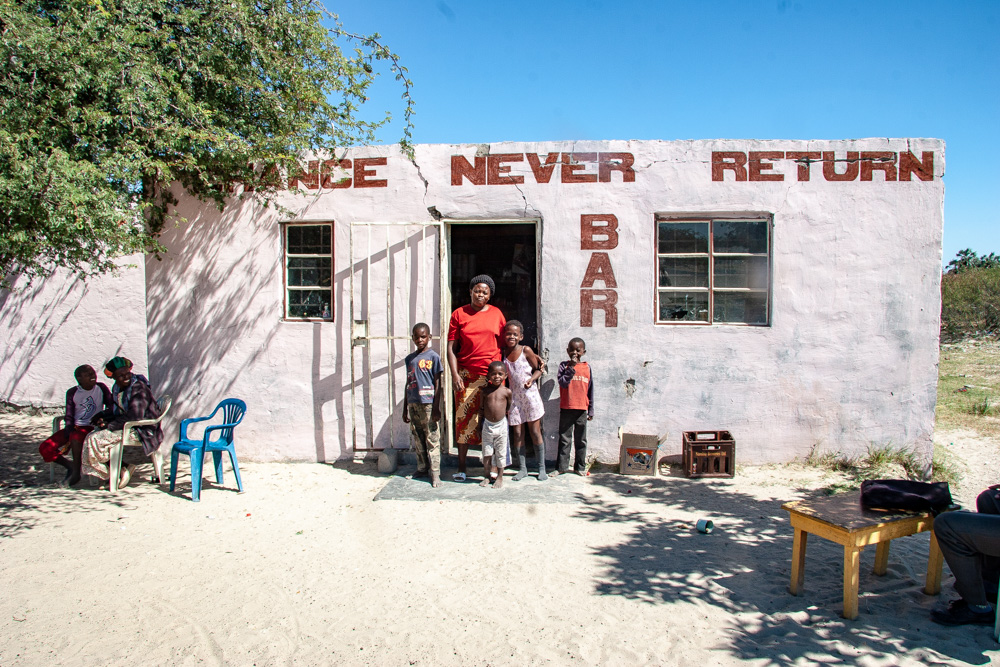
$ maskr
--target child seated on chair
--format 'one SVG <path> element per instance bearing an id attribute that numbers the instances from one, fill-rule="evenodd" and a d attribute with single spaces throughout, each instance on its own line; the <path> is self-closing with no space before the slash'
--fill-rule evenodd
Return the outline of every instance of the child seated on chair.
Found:
<path id="1" fill-rule="evenodd" d="M 484 479 L 479 485 L 485 487 L 489 485 L 495 471 L 496 475 L 493 488 L 503 488 L 503 473 L 508 453 L 508 430 L 507 413 L 510 409 L 512 398 L 511 390 L 504 385 L 507 374 L 503 361 L 493 361 L 489 366 L 487 372 L 487 383 L 482 404 L 482 450 L 484 470 Z"/>
<path id="2" fill-rule="evenodd" d="M 104 374 L 115 381 L 112 391 L 112 408 L 97 415 L 91 422 L 98 429 L 87 435 L 84 444 L 83 470 L 106 481 L 110 479 L 109 463 L 112 447 L 121 443 L 122 431 L 126 422 L 153 419 L 160 417 L 160 409 L 154 397 L 148 381 L 143 375 L 132 373 L 132 362 L 124 357 L 115 357 L 106 364 Z M 160 424 L 143 426 L 131 430 L 127 444 L 141 445 L 145 455 L 152 456 L 160 446 L 163 436 Z M 127 466 L 121 473 L 117 488 L 124 488 L 130 480 L 135 468 L 133 464 Z M 154 469 L 153 483 L 160 482 Z"/>
<path id="3" fill-rule="evenodd" d="M 62 484 L 76 485 L 81 477 L 82 453 L 84 438 L 95 428 L 90 422 L 100 411 L 113 406 L 111 392 L 104 383 L 98 382 L 94 368 L 88 365 L 81 365 L 73 372 L 78 384 L 66 391 L 65 421 L 64 428 L 56 432 L 39 446 L 39 451 L 46 462 L 58 464 L 66 469 L 66 475 Z M 72 462 L 67 459 L 65 455 L 72 451 Z"/>

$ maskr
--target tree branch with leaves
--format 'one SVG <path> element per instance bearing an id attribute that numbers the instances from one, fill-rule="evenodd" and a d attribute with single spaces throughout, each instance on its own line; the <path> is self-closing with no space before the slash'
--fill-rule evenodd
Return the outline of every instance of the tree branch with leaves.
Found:
<path id="1" fill-rule="evenodd" d="M 6 281 L 16 274 L 35 279 L 61 266 L 83 277 L 115 270 L 115 258 L 139 252 L 162 253 L 157 237 L 174 203 L 171 185 L 179 183 L 187 193 L 222 208 L 233 199 L 234 184 L 245 184 L 241 194 L 269 203 L 283 184 L 274 174 L 297 173 L 305 156 L 342 147 L 374 143 L 389 114 L 373 121 L 360 115 L 381 60 L 403 87 L 405 130 L 400 143 L 411 152 L 413 100 L 406 69 L 378 36 L 349 32 L 316 0 L 87 0 L 19 2 L 0 0 L 0 277 Z"/>

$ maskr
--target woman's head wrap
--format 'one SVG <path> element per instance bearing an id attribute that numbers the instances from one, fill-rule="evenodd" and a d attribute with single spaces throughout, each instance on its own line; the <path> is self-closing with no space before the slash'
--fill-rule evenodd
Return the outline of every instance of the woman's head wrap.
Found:
<path id="1" fill-rule="evenodd" d="M 107 377 L 112 378 L 115 370 L 122 368 L 131 368 L 133 365 L 131 361 L 126 358 L 117 355 L 105 364 L 104 372 Z"/>
<path id="2" fill-rule="evenodd" d="M 490 290 L 490 296 L 492 297 L 495 293 L 495 284 L 492 278 L 486 274 L 481 274 L 471 278 L 469 287 L 470 291 L 478 284 L 482 283 L 488 286 Z"/>

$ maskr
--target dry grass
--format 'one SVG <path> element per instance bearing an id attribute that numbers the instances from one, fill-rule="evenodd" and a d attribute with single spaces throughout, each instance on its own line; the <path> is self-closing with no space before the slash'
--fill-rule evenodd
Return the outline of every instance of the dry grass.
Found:
<path id="1" fill-rule="evenodd" d="M 948 451 L 941 447 L 935 445 L 929 479 L 925 477 L 925 470 L 923 464 L 913 452 L 904 448 L 895 448 L 891 446 L 879 447 L 871 446 L 864 456 L 851 457 L 838 453 L 812 454 L 805 460 L 805 464 L 841 474 L 842 478 L 822 488 L 823 492 L 829 495 L 859 489 L 863 480 L 870 479 L 907 479 L 925 481 L 944 481 L 953 484 L 959 483 L 962 477 L 959 466 Z"/>
<path id="2" fill-rule="evenodd" d="M 967 429 L 985 437 L 1000 438 L 1000 419 L 997 415 L 997 407 L 1000 402 L 1000 341 L 985 339 L 941 346 L 936 417 L 936 427 L 950 429 Z"/>

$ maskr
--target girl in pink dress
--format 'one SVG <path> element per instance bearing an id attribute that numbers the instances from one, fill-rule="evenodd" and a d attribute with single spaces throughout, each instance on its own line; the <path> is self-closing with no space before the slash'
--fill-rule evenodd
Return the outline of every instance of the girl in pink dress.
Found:
<path id="1" fill-rule="evenodd" d="M 506 323 L 503 334 L 504 345 L 504 363 L 507 369 L 512 397 L 508 420 L 512 435 L 511 450 L 516 453 L 520 468 L 512 481 L 520 481 L 528 475 L 526 464 L 524 437 L 525 426 L 529 429 L 536 447 L 539 466 L 538 478 L 541 482 L 547 479 L 545 467 L 545 449 L 540 427 L 540 420 L 544 413 L 544 406 L 536 383 L 542 375 L 543 361 L 527 346 L 521 344 L 523 337 L 523 326 L 518 320 L 511 320 Z"/>

